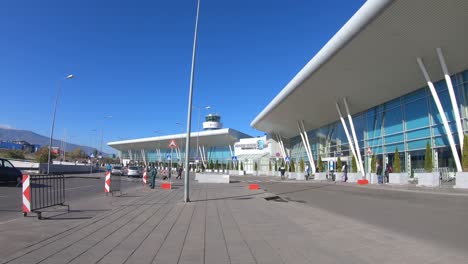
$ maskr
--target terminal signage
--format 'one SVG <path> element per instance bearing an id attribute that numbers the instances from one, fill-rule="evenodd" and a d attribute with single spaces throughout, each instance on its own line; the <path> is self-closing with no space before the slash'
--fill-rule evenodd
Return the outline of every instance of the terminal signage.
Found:
<path id="1" fill-rule="evenodd" d="M 288 156 L 286 156 L 285 159 L 286 162 L 290 162 L 290 157 Z"/>
<path id="2" fill-rule="evenodd" d="M 237 156 L 232 156 L 232 161 L 237 161 Z"/>
<path id="3" fill-rule="evenodd" d="M 172 139 L 169 144 L 168 147 L 171 148 L 177 148 L 178 147 L 176 141 L 173 139 Z"/>
<path id="4" fill-rule="evenodd" d="M 166 157 L 167 160 L 171 160 L 171 155 L 169 154 L 167 154 Z"/>

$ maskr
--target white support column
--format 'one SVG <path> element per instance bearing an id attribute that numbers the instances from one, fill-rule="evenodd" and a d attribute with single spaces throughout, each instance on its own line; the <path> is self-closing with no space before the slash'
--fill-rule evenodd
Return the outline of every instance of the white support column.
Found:
<path id="1" fill-rule="evenodd" d="M 234 155 L 234 153 L 233 153 L 231 145 L 229 143 L 230 156 L 233 157 Z"/>
<path id="2" fill-rule="evenodd" d="M 304 123 L 301 119 L 301 123 L 297 122 L 299 130 L 301 134 L 301 137 L 307 153 L 312 171 L 312 173 L 314 173 L 316 172 L 315 163 L 313 157 L 313 156 L 308 138 L 307 133 L 305 129 Z"/>
<path id="3" fill-rule="evenodd" d="M 361 171 L 363 174 L 362 176 L 364 177 L 365 176 L 365 172 L 363 164 L 359 146 L 359 142 L 358 142 L 354 126 L 353 122 L 349 109 L 346 98 L 343 98 L 344 103 L 351 129 L 354 141 L 356 154 L 357 154 L 358 163 L 359 163 L 358 167 L 360 167 Z"/>
<path id="4" fill-rule="evenodd" d="M 283 160 L 284 158 L 284 161 L 287 156 L 286 150 L 283 143 L 281 135 L 278 132 L 278 138 L 281 150 L 282 150 Z"/>
<path id="5" fill-rule="evenodd" d="M 442 119 L 442 120 L 452 152 L 458 172 L 461 172 L 462 170 L 460 159 L 456 148 L 451 130 L 449 125 L 444 111 L 437 93 L 433 84 L 428 74 L 424 64 L 421 58 L 417 58 L 417 61 L 426 81 L 429 87 L 439 113 Z"/>
<path id="6" fill-rule="evenodd" d="M 275 132 L 276 139 L 280 148 L 281 155 L 283 158 L 284 160 L 285 156 L 282 144 L 281 145 L 281 140 L 280 136 L 276 133 Z"/>
<path id="7" fill-rule="evenodd" d="M 462 126 L 461 122 L 461 118 L 454 90 L 452 81 L 450 77 L 446 63 L 441 48 L 437 48 L 437 52 L 439 59 L 445 78 L 449 93 L 456 123 L 456 124 L 459 140 L 461 152 L 463 152 L 464 135 Z"/>
<path id="8" fill-rule="evenodd" d="M 148 164 L 147 165 L 146 154 L 144 150 L 145 149 L 141 149 L 141 154 L 143 158 L 143 163 L 144 161 L 146 168 Z"/>
<path id="9" fill-rule="evenodd" d="M 132 150 L 130 149 L 128 150 L 129 156 L 129 160 L 133 160 L 134 156 L 133 158 Z"/>
<path id="10" fill-rule="evenodd" d="M 353 142 L 351 138 L 345 121 L 343 117 L 339 106 L 337 102 L 335 102 L 336 108 L 338 113 L 347 138 L 349 146 L 351 150 L 351 154 L 355 157 L 356 157 L 356 153 L 354 147 Z M 358 165 L 358 170 L 361 171 L 361 167 L 359 166 Z"/>

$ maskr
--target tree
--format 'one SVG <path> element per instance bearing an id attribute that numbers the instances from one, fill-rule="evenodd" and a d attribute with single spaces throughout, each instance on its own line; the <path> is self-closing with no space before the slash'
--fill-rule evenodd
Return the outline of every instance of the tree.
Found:
<path id="1" fill-rule="evenodd" d="M 82 149 L 78 147 L 77 149 L 76 147 L 73 151 L 69 153 L 70 157 L 74 158 L 75 159 L 83 158 L 84 154 Z"/>
<path id="2" fill-rule="evenodd" d="M 278 165 L 276 159 L 275 162 L 274 167 L 275 171 L 278 171 Z"/>
<path id="3" fill-rule="evenodd" d="M 323 170 L 323 163 L 320 155 L 319 154 L 318 165 L 317 163 L 318 171 L 318 172 L 322 172 Z"/>
<path id="4" fill-rule="evenodd" d="M 257 163 L 255 160 L 254 165 L 254 171 L 257 171 L 258 170 Z"/>
<path id="5" fill-rule="evenodd" d="M 269 160 L 269 171 L 271 172 L 272 171 L 272 167 L 271 160 Z"/>
<path id="6" fill-rule="evenodd" d="M 305 171 L 305 167 L 303 159 L 301 158 L 299 163 L 300 171 L 300 172 L 304 172 Z"/>
<path id="7" fill-rule="evenodd" d="M 215 167 L 216 170 L 219 170 L 219 164 L 218 160 L 216 160 Z"/>
<path id="8" fill-rule="evenodd" d="M 3 157 L 7 159 L 25 159 L 25 156 L 23 151 L 21 150 L 1 150 L 0 153 L 0 157 Z"/>
<path id="9" fill-rule="evenodd" d="M 372 173 L 376 173 L 376 156 L 374 153 L 371 159 L 371 171 Z"/>
<path id="10" fill-rule="evenodd" d="M 355 156 L 353 154 L 352 161 L 352 171 L 353 173 L 357 172 L 357 165 Z"/>
<path id="11" fill-rule="evenodd" d="M 210 159 L 209 168 L 211 171 L 214 167 L 213 161 L 211 160 Z"/>
<path id="12" fill-rule="evenodd" d="M 291 160 L 291 165 L 290 163 L 291 169 L 290 171 L 292 172 L 295 172 L 295 164 L 294 160 Z"/>
<path id="13" fill-rule="evenodd" d="M 35 154 L 35 160 L 40 163 L 47 163 L 48 161 L 48 157 L 49 151 L 48 147 L 41 147 Z M 56 158 L 56 155 L 53 153 L 51 153 L 51 161 Z"/>
<path id="14" fill-rule="evenodd" d="M 424 168 L 426 172 L 432 172 L 433 170 L 432 153 L 431 146 L 429 142 L 430 141 L 427 141 L 426 148 L 425 157 Z"/>
<path id="15" fill-rule="evenodd" d="M 240 170 L 243 171 L 244 171 L 244 166 L 242 161 L 240 165 Z"/>
<path id="16" fill-rule="evenodd" d="M 338 172 L 342 172 L 342 162 L 339 156 L 337 159 L 337 166 L 336 164 L 337 168 L 336 167 L 337 171 Z"/>
<path id="17" fill-rule="evenodd" d="M 398 148 L 395 149 L 394 158 L 393 171 L 396 173 L 401 173 L 401 163 L 399 155 Z"/>
<path id="18" fill-rule="evenodd" d="M 99 157 L 98 156 L 98 150 L 96 149 L 94 149 L 93 153 L 95 158 Z"/>
<path id="19" fill-rule="evenodd" d="M 468 172 L 468 136 L 466 135 L 464 135 L 464 141 L 463 139 L 464 145 L 462 159 L 463 172 Z"/>

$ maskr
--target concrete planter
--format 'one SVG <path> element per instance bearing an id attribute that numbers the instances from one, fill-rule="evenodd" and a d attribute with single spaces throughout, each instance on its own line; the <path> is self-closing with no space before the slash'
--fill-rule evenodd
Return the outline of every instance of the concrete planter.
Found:
<path id="1" fill-rule="evenodd" d="M 433 172 L 428 172 L 430 173 L 415 173 L 415 177 L 419 178 L 418 179 L 418 183 L 417 186 L 431 187 L 435 187 L 439 186 L 439 176 L 437 173 Z"/>
<path id="2" fill-rule="evenodd" d="M 296 173 L 294 172 L 288 172 L 288 176 L 287 179 L 292 179 L 290 180 L 295 179 L 296 179 Z"/>
<path id="3" fill-rule="evenodd" d="M 454 187 L 455 188 L 468 189 L 468 172 L 458 172 L 456 175 L 456 183 Z"/>
<path id="4" fill-rule="evenodd" d="M 340 172 L 336 172 L 335 175 L 335 181 L 338 182 L 343 182 L 344 180 L 344 173 Z"/>
<path id="5" fill-rule="evenodd" d="M 378 184 L 378 177 L 376 173 L 370 173 L 370 184 Z"/>
<path id="6" fill-rule="evenodd" d="M 400 185 L 404 184 L 408 184 L 408 174 L 406 173 L 389 173 L 389 183 L 392 184 L 400 184 Z"/>
<path id="7" fill-rule="evenodd" d="M 358 173 L 349 173 L 347 174 L 348 178 L 348 181 L 347 182 L 353 183 L 357 183 L 357 180 L 362 179 L 362 177 L 361 173 L 357 172 Z"/>
<path id="8" fill-rule="evenodd" d="M 297 172 L 296 175 L 296 180 L 305 180 L 305 172 Z"/>
<path id="9" fill-rule="evenodd" d="M 238 171 L 238 173 L 240 176 L 244 176 L 245 175 L 245 171 Z"/>
<path id="10" fill-rule="evenodd" d="M 327 180 L 326 175 L 327 174 L 322 172 L 320 173 L 315 173 L 314 181 L 315 180 Z"/>

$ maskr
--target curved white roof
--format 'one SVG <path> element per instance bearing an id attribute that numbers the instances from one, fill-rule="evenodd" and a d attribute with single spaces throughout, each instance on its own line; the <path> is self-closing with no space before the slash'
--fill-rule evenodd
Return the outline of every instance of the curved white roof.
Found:
<path id="1" fill-rule="evenodd" d="M 468 1 L 464 0 L 368 0 L 360 9 L 308 63 L 265 108 L 251 123 L 252 127 L 269 133 L 277 132 L 286 137 L 291 137 L 299 134 L 296 121 L 304 120 L 307 131 L 338 120 L 335 102 L 347 97 L 352 114 L 358 113 L 374 106 L 425 86 L 425 82 L 416 61 L 417 56 L 423 58 L 432 80 L 438 80 L 444 78 L 437 57 L 436 48 L 442 47 L 451 75 L 468 68 L 468 35 L 466 31 L 468 24 Z"/>
<path id="2" fill-rule="evenodd" d="M 227 146 L 237 141 L 241 138 L 247 138 L 251 136 L 230 128 L 223 128 L 225 129 L 209 130 L 190 133 L 191 139 L 191 147 L 196 147 L 196 141 L 198 136 L 199 145 L 204 145 L 205 147 L 216 146 Z M 186 145 L 180 146 L 181 143 L 185 145 L 186 133 L 182 134 L 178 134 L 144 138 L 120 141 L 106 143 L 107 145 L 118 150 L 123 151 L 131 149 L 149 149 L 160 148 L 162 149 L 167 148 L 171 140 L 175 139 L 180 148 Z"/>

